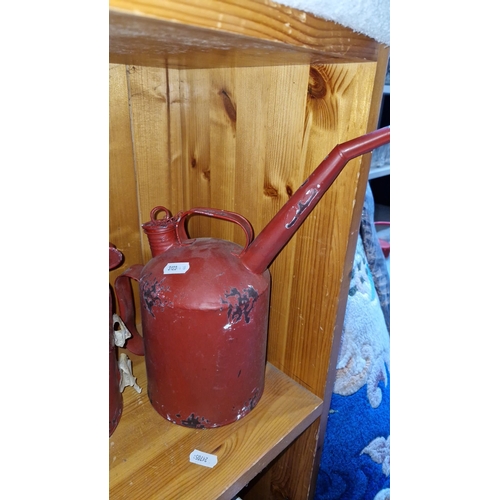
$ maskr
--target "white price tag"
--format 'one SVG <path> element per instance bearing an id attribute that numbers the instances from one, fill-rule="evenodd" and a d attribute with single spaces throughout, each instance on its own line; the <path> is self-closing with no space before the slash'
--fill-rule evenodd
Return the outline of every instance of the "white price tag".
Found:
<path id="1" fill-rule="evenodd" d="M 205 453 L 195 449 L 190 455 L 190 462 L 207 467 L 212 468 L 217 464 L 217 456 L 212 454 Z"/>
<path id="2" fill-rule="evenodd" d="M 182 274 L 186 273 L 189 269 L 190 266 L 188 262 L 178 262 L 176 263 L 169 263 L 164 267 L 163 274 Z"/>

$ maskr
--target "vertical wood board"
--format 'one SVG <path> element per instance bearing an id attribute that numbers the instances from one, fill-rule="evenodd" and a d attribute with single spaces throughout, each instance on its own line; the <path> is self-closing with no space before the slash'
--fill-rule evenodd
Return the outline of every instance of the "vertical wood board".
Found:
<path id="1" fill-rule="evenodd" d="M 130 93 L 130 111 L 134 145 L 134 158 L 137 175 L 139 226 L 150 219 L 150 210 L 156 206 L 168 204 L 169 200 L 170 187 L 168 181 L 169 148 L 168 135 L 167 74 L 165 68 L 151 68 L 136 66 L 128 66 Z M 143 263 L 147 262 L 151 256 L 145 233 L 140 229 L 141 236 L 143 243 Z"/>
<path id="2" fill-rule="evenodd" d="M 141 237 L 137 229 L 139 218 L 132 136 L 130 121 L 127 76 L 125 66 L 111 64 L 109 68 L 109 103 L 110 107 L 109 116 L 109 241 L 117 247 L 124 255 L 124 261 L 119 267 L 110 272 L 110 283 L 130 265 L 142 262 Z"/>

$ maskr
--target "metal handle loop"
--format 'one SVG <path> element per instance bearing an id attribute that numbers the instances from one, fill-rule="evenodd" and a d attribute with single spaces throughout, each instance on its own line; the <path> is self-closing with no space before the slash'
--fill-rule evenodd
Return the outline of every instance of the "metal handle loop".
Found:
<path id="1" fill-rule="evenodd" d="M 252 241 L 254 236 L 253 228 L 248 220 L 241 215 L 234 212 L 209 208 L 203 208 L 197 207 L 181 213 L 178 215 L 178 219 L 176 223 L 176 230 L 178 241 L 182 244 L 184 244 L 188 238 L 186 233 L 185 222 L 187 217 L 194 214 L 198 215 L 202 215 L 232 222 L 240 226 L 245 233 L 246 239 L 244 250 L 246 250 Z"/>

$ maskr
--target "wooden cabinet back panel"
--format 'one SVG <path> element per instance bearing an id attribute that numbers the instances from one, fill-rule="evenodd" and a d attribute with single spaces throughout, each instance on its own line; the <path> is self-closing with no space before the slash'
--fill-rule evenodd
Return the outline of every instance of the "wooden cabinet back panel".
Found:
<path id="1" fill-rule="evenodd" d="M 130 264 L 147 262 L 151 256 L 148 243 L 140 225 L 148 220 L 150 209 L 161 204 L 175 213 L 198 205 L 235 211 L 249 218 L 257 234 L 336 144 L 365 133 L 376 63 L 316 66 L 281 66 L 243 68 L 173 69 L 110 65 L 110 239 L 125 255 L 125 263 L 111 274 L 112 280 Z M 344 272 L 344 264 L 351 228 L 361 160 L 357 158 L 348 165 L 294 237 L 271 265 L 272 291 L 268 355 L 269 361 L 322 398 L 329 359 L 335 321 Z M 196 215 L 189 223 L 189 235 L 222 238 L 244 244 L 243 232 L 234 224 Z"/>

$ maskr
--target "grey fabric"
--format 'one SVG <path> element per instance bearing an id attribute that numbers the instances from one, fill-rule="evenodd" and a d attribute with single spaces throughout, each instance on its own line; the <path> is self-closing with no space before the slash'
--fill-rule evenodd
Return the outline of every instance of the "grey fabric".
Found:
<path id="1" fill-rule="evenodd" d="M 375 224 L 375 204 L 373 194 L 369 183 L 368 182 L 363 208 L 360 227 L 360 233 L 369 267 L 373 277 L 375 288 L 379 298 L 380 303 L 388 331 L 390 331 L 390 276 L 386 264 L 385 258 L 378 240 Z"/>

